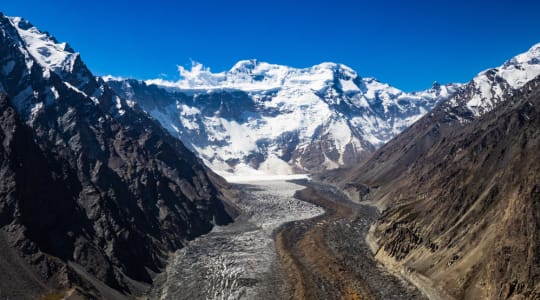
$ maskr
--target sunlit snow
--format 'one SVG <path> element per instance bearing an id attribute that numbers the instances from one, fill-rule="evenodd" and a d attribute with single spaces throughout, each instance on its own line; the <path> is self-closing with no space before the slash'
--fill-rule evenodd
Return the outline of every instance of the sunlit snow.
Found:
<path id="1" fill-rule="evenodd" d="M 519 89 L 531 80 L 540 75 L 540 43 L 530 48 L 527 52 L 518 55 L 506 62 L 501 66 L 481 72 L 473 79 L 472 84 L 475 91 L 471 98 L 467 101 L 466 106 L 475 116 L 479 116 L 488 112 L 497 106 L 503 99 L 505 89 L 500 84 L 507 83 L 512 89 Z M 455 106 L 459 104 L 454 101 L 450 105 Z M 503 83 L 497 79 L 504 79 Z"/>
<path id="2" fill-rule="evenodd" d="M 60 73 L 64 71 L 69 72 L 73 71 L 74 63 L 79 54 L 78 53 L 74 53 L 68 48 L 66 43 L 58 43 L 49 35 L 40 31 L 25 20 L 19 17 L 8 18 L 17 30 L 18 34 L 23 40 L 28 50 L 33 57 L 42 67 L 51 69 L 55 72 Z"/>
<path id="3" fill-rule="evenodd" d="M 460 85 L 448 85 L 416 93 L 406 93 L 373 78 L 362 78 L 352 69 L 342 64 L 323 63 L 307 68 L 295 68 L 252 60 L 238 61 L 229 71 L 215 73 L 195 61 L 190 69 L 179 66 L 181 80 L 174 82 L 159 79 L 146 81 L 146 84 L 154 84 L 171 93 L 175 103 L 150 107 L 149 113 L 174 135 L 181 139 L 203 159 L 212 169 L 225 175 L 249 176 L 290 175 L 306 171 L 297 156 L 308 151 L 309 145 L 319 142 L 325 137 L 324 146 L 329 153 L 322 153 L 322 166 L 329 169 L 336 168 L 345 163 L 344 154 L 346 149 L 360 153 L 368 148 L 380 146 L 418 119 L 439 101 L 451 95 Z M 204 107 L 199 107 L 197 100 L 184 103 L 174 98 L 173 93 L 182 93 L 196 99 L 201 95 L 216 94 L 224 92 L 242 91 L 254 103 L 255 109 L 232 106 L 243 118 L 230 118 L 215 114 L 203 113 Z M 113 77 L 103 77 L 108 81 L 119 81 Z M 126 95 L 131 97 L 132 93 L 126 85 Z M 297 158 L 290 158 L 293 151 Z"/>

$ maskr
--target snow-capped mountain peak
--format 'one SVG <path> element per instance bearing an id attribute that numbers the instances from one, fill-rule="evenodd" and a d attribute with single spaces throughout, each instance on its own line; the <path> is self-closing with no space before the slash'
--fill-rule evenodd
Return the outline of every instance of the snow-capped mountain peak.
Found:
<path id="1" fill-rule="evenodd" d="M 2 230 L 8 224 L 14 234 L 10 238 L 2 232 L 2 242 L 10 240 L 12 257 L 26 256 L 35 258 L 33 263 L 27 260 L 24 264 L 33 283 L 45 284 L 43 288 L 33 289 L 29 294 L 17 292 L 15 298 L 31 299 L 39 298 L 50 289 L 45 285 L 58 288 L 74 283 L 86 286 L 98 299 L 111 298 L 91 286 L 110 286 L 126 292 L 125 283 L 133 280 L 150 283 L 152 271 L 160 268 L 162 254 L 174 251 L 196 236 L 208 231 L 228 215 L 219 199 L 220 179 L 203 167 L 197 158 L 142 110 L 121 98 L 109 88 L 104 81 L 96 78 L 73 50 L 20 18 L 9 18 L 0 13 L 0 89 L 4 94 L 0 95 L 0 181 L 0 215 Z M 29 286 L 22 279 L 17 290 Z M 117 249 L 134 249 L 115 254 Z M 60 281 L 46 275 L 55 273 Z M 129 231 L 129 239 L 120 236 Z M 78 265 L 74 270 L 67 261 Z M 153 212 L 140 213 L 150 207 Z M 91 259 L 80 253 L 90 253 Z M 106 240 L 99 248 L 95 245 Z"/>
<path id="2" fill-rule="evenodd" d="M 463 106 L 476 117 L 480 116 L 494 109 L 499 103 L 503 102 L 507 94 L 522 87 L 527 83 L 540 75 L 540 43 L 533 46 L 527 51 L 508 60 L 501 66 L 480 72 L 471 82 L 464 87 L 464 92 L 456 98 L 450 100 L 449 105 L 453 107 Z"/>
<path id="3" fill-rule="evenodd" d="M 540 75 L 540 42 L 530 48 L 527 52 L 520 54 L 509 60 L 499 68 L 499 75 L 503 78 L 515 89 L 521 88 L 525 84 L 539 75 Z"/>
<path id="4" fill-rule="evenodd" d="M 43 67 L 51 70 L 59 74 L 63 72 L 72 72 L 79 53 L 75 53 L 71 47 L 66 43 L 60 43 L 54 38 L 47 33 L 41 31 L 25 19 L 18 17 L 7 17 L 17 31 L 18 34 L 23 41 L 28 51 L 39 64 Z"/>
<path id="5" fill-rule="evenodd" d="M 132 80 L 115 80 L 111 77 L 104 78 L 116 92 L 137 103 L 195 152 L 213 169 L 224 174 L 288 174 L 300 172 L 315 172 L 357 163 L 360 159 L 403 130 L 456 90 L 459 85 L 444 85 L 437 88 L 416 93 L 407 93 L 373 78 L 362 78 L 354 69 L 342 64 L 326 62 L 305 68 L 297 68 L 250 59 L 237 62 L 230 70 L 216 73 L 198 63 L 193 63 L 190 70 L 179 66 L 181 80 L 174 82 L 159 80 L 140 82 Z"/>
<path id="6" fill-rule="evenodd" d="M 30 124 L 44 111 L 46 107 L 53 106 L 59 101 L 67 101 L 60 95 L 66 95 L 66 90 L 85 96 L 81 99 L 89 101 L 88 105 L 99 105 L 104 110 L 113 115 L 123 115 L 128 104 L 125 100 L 115 97 L 112 92 L 103 81 L 98 81 L 83 62 L 79 53 L 75 52 L 67 43 L 60 43 L 53 37 L 46 32 L 41 31 L 25 19 L 18 17 L 9 17 L 0 13 L 0 36 L 5 42 L 0 48 L 2 60 L 0 83 L 0 89 L 11 95 L 13 104 L 21 116 Z"/>
<path id="7" fill-rule="evenodd" d="M 538 59 L 540 56 L 540 43 L 536 43 L 538 44 L 533 45 L 528 51 L 520 54 L 509 60 L 508 61 L 509 63 L 520 64 L 518 63 L 538 64 Z"/>
<path id="8" fill-rule="evenodd" d="M 201 63 L 193 62 L 190 69 L 180 66 L 178 68 L 180 75 L 183 78 L 175 82 L 165 81 L 161 79 L 149 80 L 145 83 L 177 88 L 184 90 L 216 90 L 221 89 L 232 90 L 255 91 L 291 88 L 320 91 L 326 87 L 328 82 L 332 82 L 335 80 L 341 80 L 344 86 L 344 90 L 358 90 L 359 88 L 353 81 L 359 77 L 357 73 L 351 68 L 341 64 L 331 63 L 327 62 L 306 68 L 296 68 L 259 61 L 254 59 L 238 61 L 230 70 L 222 72 L 214 73 L 208 67 L 204 67 Z"/>
<path id="9" fill-rule="evenodd" d="M 229 72 L 232 73 L 252 73 L 255 68 L 259 65 L 259 61 L 256 59 L 250 59 L 248 60 L 241 60 L 236 63 L 230 70 Z"/>

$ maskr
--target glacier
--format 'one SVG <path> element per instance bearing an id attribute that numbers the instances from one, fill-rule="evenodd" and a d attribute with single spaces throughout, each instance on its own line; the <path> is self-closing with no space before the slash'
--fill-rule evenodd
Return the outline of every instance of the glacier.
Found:
<path id="1" fill-rule="evenodd" d="M 155 118 L 175 136 L 200 156 L 207 165 L 223 176 L 265 176 L 313 173 L 354 165 L 378 147 L 396 135 L 433 108 L 439 102 L 451 96 L 460 84 L 435 85 L 429 90 L 409 94 L 373 78 L 363 78 L 355 71 L 346 65 L 327 62 L 307 68 L 296 68 L 252 60 L 239 61 L 228 71 L 216 73 L 198 63 L 193 63 L 191 70 L 179 66 L 182 79 L 174 82 L 161 79 L 142 81 L 117 78 L 109 76 L 103 78 L 114 90 L 125 98 L 135 102 Z"/>

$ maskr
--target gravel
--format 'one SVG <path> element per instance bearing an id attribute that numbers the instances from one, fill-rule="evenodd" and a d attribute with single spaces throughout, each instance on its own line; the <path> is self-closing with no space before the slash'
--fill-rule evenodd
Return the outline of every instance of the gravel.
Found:
<path id="1" fill-rule="evenodd" d="M 239 185 L 237 186 L 243 192 L 235 204 L 242 209 L 242 214 L 232 225 L 215 227 L 213 231 L 190 242 L 188 246 L 178 251 L 172 255 L 165 271 L 157 276 L 154 288 L 149 297 L 151 299 L 261 299 L 268 298 L 275 299 L 284 298 L 283 278 L 272 235 L 276 228 L 287 222 L 311 218 L 323 213 L 322 209 L 312 204 L 293 198 L 295 192 L 304 187 L 293 183 L 278 181 L 265 181 Z"/>

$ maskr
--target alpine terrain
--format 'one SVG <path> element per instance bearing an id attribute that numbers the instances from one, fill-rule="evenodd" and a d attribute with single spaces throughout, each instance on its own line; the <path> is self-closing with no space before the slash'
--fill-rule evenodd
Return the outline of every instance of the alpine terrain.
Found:
<path id="1" fill-rule="evenodd" d="M 21 18 L 11 18 L 0 14 L 0 179 L 0 299 L 36 299 L 49 293 L 51 297 L 67 289 L 70 295 L 80 294 L 87 298 L 115 299 L 142 293 L 152 281 L 153 274 L 163 269 L 166 254 L 185 245 L 188 240 L 207 232 L 216 224 L 222 224 L 232 221 L 224 206 L 222 192 L 227 184 L 202 164 L 194 155 L 135 104 L 118 96 L 101 80 L 95 78 L 75 51 L 67 43 L 59 43 L 52 37 Z"/>
<path id="2" fill-rule="evenodd" d="M 196 153 L 215 171 L 227 176 L 311 173 L 357 164 L 370 153 L 406 128 L 434 107 L 438 102 L 447 98 L 458 88 L 457 84 L 446 85 L 434 84 L 432 89 L 414 93 L 406 93 L 372 78 L 362 78 L 352 69 L 342 64 L 324 63 L 308 68 L 300 69 L 251 60 L 239 61 L 228 72 L 214 73 L 200 64 L 194 63 L 191 70 L 178 67 L 183 80 L 175 82 L 159 80 L 140 81 L 128 79 L 104 78 L 111 87 L 124 98 L 136 103 L 162 124 L 173 136 L 177 136 L 184 144 Z"/>
<path id="3" fill-rule="evenodd" d="M 482 72 L 470 82 L 459 89 L 453 97 L 439 104 L 436 108 L 376 152 L 361 166 L 334 174 L 330 178 L 344 187 L 354 199 L 371 201 L 383 210 L 382 216 L 371 229 L 368 238 L 377 257 L 391 268 L 403 274 L 419 286 L 442 298 L 471 299 L 538 299 L 540 295 L 540 106 L 540 43 L 528 51 L 509 60 L 501 66 Z"/>
<path id="4" fill-rule="evenodd" d="M 540 299 L 540 43 L 498 67 L 483 71 L 466 84 L 434 84 L 429 90 L 408 93 L 372 78 L 363 77 L 343 64 L 326 62 L 304 69 L 251 60 L 241 60 L 228 71 L 215 73 L 195 62 L 189 70 L 179 66 L 180 81 L 126 79 L 110 76 L 94 76 L 75 50 L 21 18 L 0 15 L 0 299 L 263 299 Z"/>

